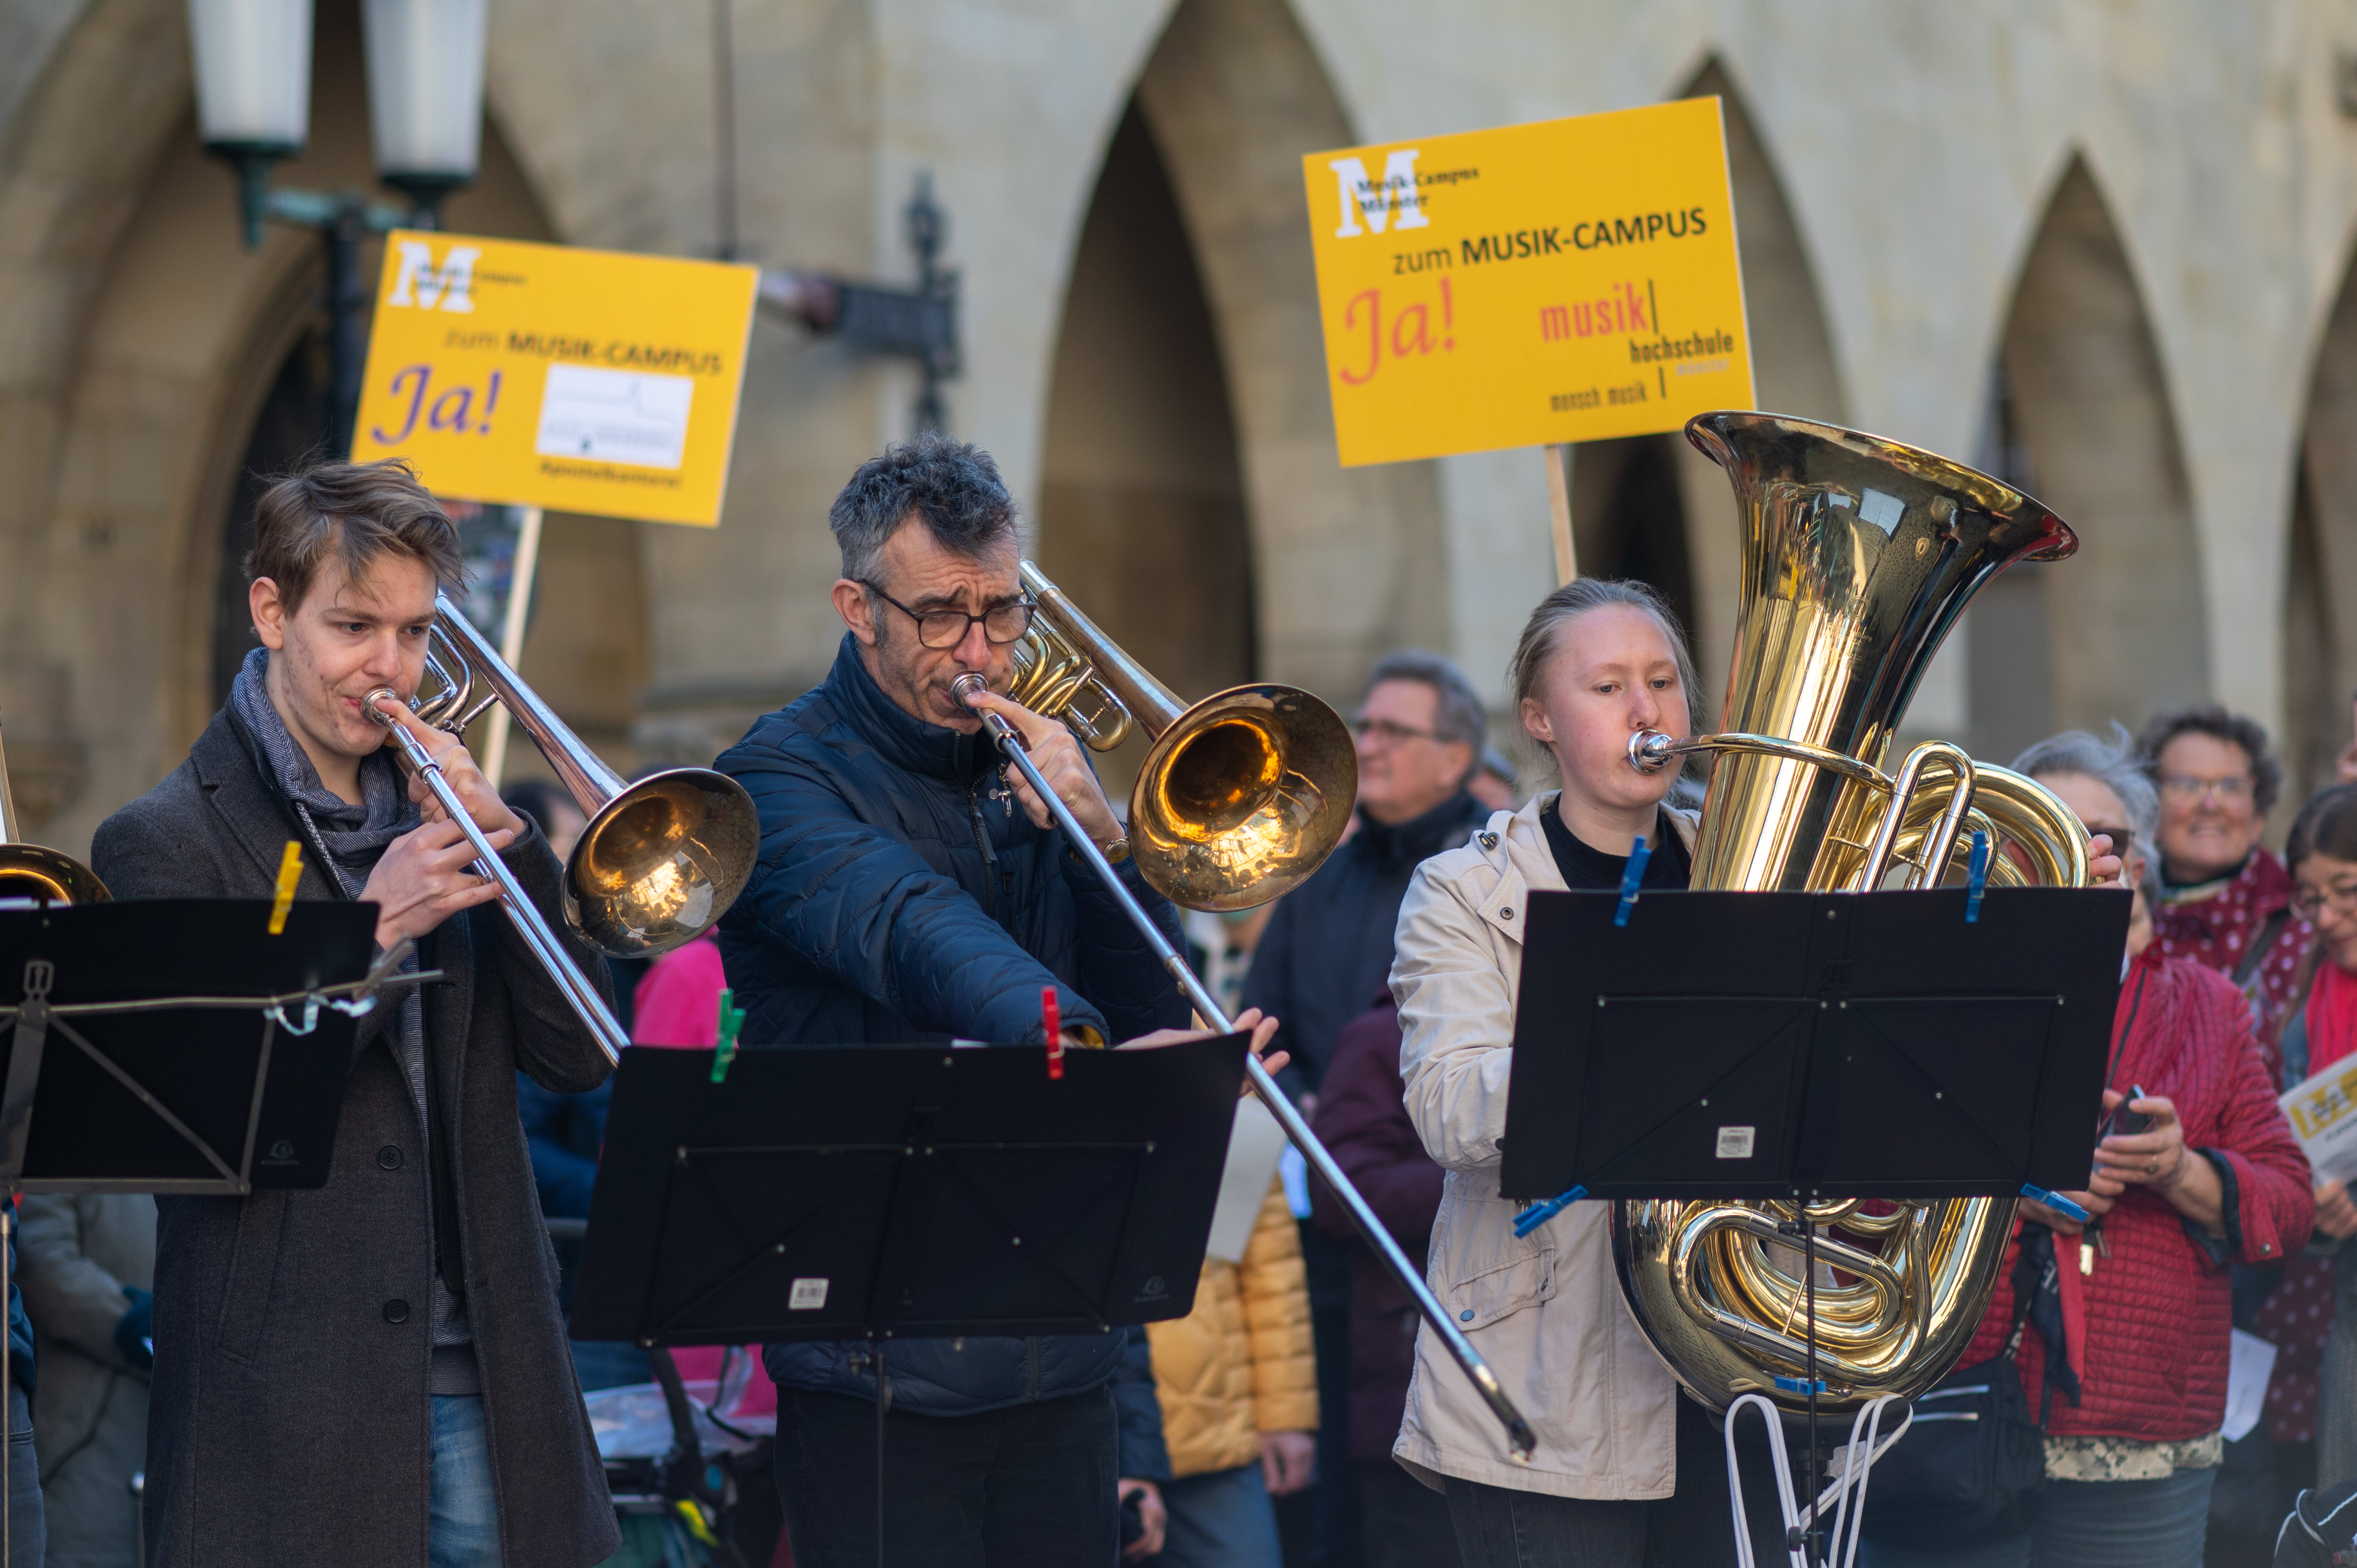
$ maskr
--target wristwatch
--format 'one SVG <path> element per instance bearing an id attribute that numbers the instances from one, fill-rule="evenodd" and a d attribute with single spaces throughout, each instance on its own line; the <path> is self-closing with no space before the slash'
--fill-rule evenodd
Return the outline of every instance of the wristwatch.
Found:
<path id="1" fill-rule="evenodd" d="M 1125 833 L 1101 847 L 1101 852 L 1109 863 L 1117 865 L 1128 860 L 1131 854 L 1129 840 Z"/>

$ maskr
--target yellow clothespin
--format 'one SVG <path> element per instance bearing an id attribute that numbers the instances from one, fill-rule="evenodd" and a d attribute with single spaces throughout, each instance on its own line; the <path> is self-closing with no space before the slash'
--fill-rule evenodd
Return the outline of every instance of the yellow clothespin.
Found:
<path id="1" fill-rule="evenodd" d="M 302 869 L 300 841 L 289 840 L 285 843 L 279 870 L 273 908 L 268 924 L 268 933 L 274 936 L 283 934 L 295 897 Z"/>
<path id="2" fill-rule="evenodd" d="M 695 1499 L 681 1498 L 673 1506 L 692 1536 L 703 1545 L 716 1547 L 720 1542 L 702 1506 Z"/>

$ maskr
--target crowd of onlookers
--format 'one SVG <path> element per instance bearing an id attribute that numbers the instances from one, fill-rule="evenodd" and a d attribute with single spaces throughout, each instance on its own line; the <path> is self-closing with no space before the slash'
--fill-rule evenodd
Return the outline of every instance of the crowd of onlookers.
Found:
<path id="1" fill-rule="evenodd" d="M 2333 782 L 2291 810 L 2283 855 L 2263 843 L 2286 788 L 2282 765 L 2258 725 L 2212 707 L 2162 714 L 2136 737 L 2065 733 L 2015 760 L 2112 845 L 2135 901 L 2102 1117 L 2125 1109 L 2145 1123 L 2108 1122 L 2079 1203 L 2088 1219 L 2027 1203 L 1966 1365 L 2012 1362 L 2042 1432 L 2045 1488 L 1982 1539 L 1869 1538 L 1874 1563 L 2263 1563 L 2295 1492 L 2357 1483 L 2357 1312 L 2336 1309 L 2357 1286 L 2357 1205 L 2341 1179 L 2314 1181 L 2277 1097 L 2357 1050 L 2357 782 Z M 1457 1249 L 1504 1217 L 1473 1077 L 1494 1042 L 1463 1021 L 1487 1005 L 1488 930 L 1468 930 L 1448 903 L 1453 877 L 1534 886 L 1611 886 L 1628 837 L 1662 823 L 1651 885 L 1683 886 L 1692 800 L 1665 782 L 1651 795 L 1583 751 L 1584 703 L 1621 703 L 1599 735 L 1626 736 L 1630 703 L 1673 730 L 1688 721 L 1679 683 L 1625 680 L 1617 698 L 1568 685 L 1590 667 L 1685 666 L 1682 638 L 1649 593 L 1589 583 L 1550 596 L 1517 662 L 1516 717 L 1555 784 L 1519 789 L 1472 684 L 1445 658 L 1405 651 L 1378 663 L 1354 717 L 1361 780 L 1352 832 L 1321 871 L 1274 907 L 1188 920 L 1192 958 L 1231 1011 L 1255 1006 L 1282 1020 L 1283 1080 L 1409 1256 L 1422 1262 L 1446 1203 Z M 1593 1543 L 1626 1528 L 1660 1562 L 1669 1524 L 1500 1477 L 1471 1485 L 1451 1455 L 1454 1391 L 1418 1383 L 1418 1313 L 1323 1188 L 1290 1157 L 1230 1173 L 1254 1185 L 1258 1213 L 1231 1256 L 1208 1259 L 1190 1316 L 1136 1331 L 1118 1379 L 1125 1557 L 1146 1564 L 1392 1568 L 1475 1561 L 1465 1545 L 1540 1530 Z M 18 1270 L 38 1350 L 36 1431 L 52 1564 L 129 1563 L 134 1477 L 144 1455 L 155 1206 L 145 1196 L 26 1198 Z M 641 1044 L 712 1047 L 726 978 L 709 938 L 649 965 L 617 965 L 617 990 Z M 560 1096 L 518 1083 L 544 1209 L 559 1219 L 587 1215 L 608 1091 Z M 2233 1329 L 2274 1347 L 2259 1422 L 2235 1442 L 2221 1432 Z M 1527 1400 L 1603 1398 L 1533 1339 L 1523 1352 L 1491 1336 Z M 647 1358 L 630 1346 L 575 1346 L 585 1390 L 646 1380 Z M 1624 1430 L 1637 1466 L 1690 1465 L 1717 1439 L 1681 1402 L 1674 1439 L 1656 1455 Z M 509 800 L 544 824 L 561 856 L 582 820 L 561 793 L 524 784 Z M 719 1352 L 680 1352 L 686 1374 L 711 1376 Z M 1726 1529 L 1723 1495 L 1698 1530 Z"/>

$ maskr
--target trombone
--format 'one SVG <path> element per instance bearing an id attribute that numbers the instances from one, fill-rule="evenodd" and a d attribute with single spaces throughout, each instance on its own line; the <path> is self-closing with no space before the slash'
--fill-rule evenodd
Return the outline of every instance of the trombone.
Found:
<path id="1" fill-rule="evenodd" d="M 113 897 L 102 879 L 90 867 L 60 852 L 20 841 L 6 768 L 5 746 L 0 746 L 0 899 L 28 898 L 46 903 L 74 905 L 111 901 Z"/>
<path id="2" fill-rule="evenodd" d="M 1110 750 L 1137 721 L 1154 740 L 1131 798 L 1127 831 L 1141 876 L 1175 903 L 1193 908 L 1239 909 L 1267 902 L 1308 877 L 1336 846 L 1355 801 L 1356 752 L 1341 719 L 1329 705 L 1300 688 L 1267 682 L 1233 687 L 1186 706 L 1101 631 L 1031 563 L 1024 562 L 1020 580 L 1039 605 L 1032 627 L 1011 652 L 1017 674 L 1008 698 L 1033 711 L 1062 719 L 1094 750 Z M 1246 1054 L 1247 1080 L 1296 1146 L 1341 1201 L 1354 1224 L 1503 1425 L 1512 1458 L 1527 1462 L 1536 1439 L 1491 1368 L 1448 1315 L 1387 1229 L 1259 1060 Z M 1119 880 L 1111 865 L 1038 769 L 1014 727 L 996 713 L 982 713 L 983 724 L 1050 811 L 1074 853 L 1082 856 L 1206 1023 L 1222 1033 L 1234 1033 L 1232 1020 Z M 952 693 L 966 703 L 987 687 L 982 675 L 968 673 L 952 682 Z"/>
<path id="3" fill-rule="evenodd" d="M 443 683 L 434 698 L 413 706 L 425 723 L 457 736 L 495 703 L 503 705 L 541 751 L 588 821 L 568 860 L 565 904 L 566 924 L 585 940 L 612 958 L 654 958 L 688 943 L 715 924 L 741 892 L 759 857 L 759 812 L 743 787 L 724 774 L 700 768 L 672 768 L 628 782 L 600 760 L 520 677 L 447 597 L 439 594 L 426 669 Z M 489 690 L 469 706 L 478 680 Z"/>
<path id="4" fill-rule="evenodd" d="M 742 785 L 709 768 L 674 768 L 629 783 L 601 761 L 535 694 L 446 596 L 438 595 L 426 668 L 441 688 L 410 707 L 428 725 L 457 736 L 495 703 L 502 704 L 546 757 L 588 821 L 569 858 L 563 886 L 563 915 L 570 930 L 608 957 L 654 957 L 692 941 L 716 922 L 742 891 L 759 854 L 757 811 Z M 538 961 L 609 1058 L 618 1061 L 630 1038 L 468 812 L 423 744 L 380 709 L 379 702 L 402 700 L 387 687 L 366 696 L 365 706 L 477 852 L 476 871 L 501 886 L 500 903 Z M 478 682 L 489 690 L 475 701 Z"/>

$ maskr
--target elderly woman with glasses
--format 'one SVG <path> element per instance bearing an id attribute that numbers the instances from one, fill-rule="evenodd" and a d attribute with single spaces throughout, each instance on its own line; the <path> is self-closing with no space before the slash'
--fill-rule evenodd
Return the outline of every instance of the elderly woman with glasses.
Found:
<path id="1" fill-rule="evenodd" d="M 2259 842 L 2266 820 L 2280 791 L 2282 771 L 2263 726 L 2217 706 L 2206 705 L 2158 714 L 2139 736 L 2137 750 L 2158 789 L 2162 814 L 2158 833 L 2161 885 L 2153 918 L 2158 945 L 2167 956 L 2188 958 L 2227 975 L 2249 1000 L 2260 1052 L 2279 1090 L 2306 1075 L 2287 1071 L 2278 1042 L 2300 993 L 2299 961 L 2315 945 L 2314 927 L 2293 908 L 2293 881 L 2283 864 Z M 2334 1308 L 2330 1268 L 2323 1260 L 2298 1256 L 2284 1266 L 2271 1292 L 2262 1278 L 2238 1287 L 2247 1308 L 2244 1325 L 2278 1348 L 2257 1446 L 2272 1446 L 2271 1459 L 2292 1489 L 2304 1484 L 2317 1431 L 2321 1359 Z M 2283 1509 L 2255 1477 L 2252 1484 L 2267 1494 L 2244 1504 L 2222 1495 L 2221 1526 L 2271 1537 Z"/>
<path id="2" fill-rule="evenodd" d="M 2018 1527 L 1990 1538 L 1912 1540 L 1868 1514 L 1870 1568 L 2008 1568 L 2198 1567 L 2203 1561 L 2211 1494 L 2221 1461 L 2232 1323 L 2227 1264 L 2273 1262 L 2305 1243 L 2314 1214 L 2306 1161 L 2287 1126 L 2251 1035 L 2249 1012 L 2230 983 L 2201 964 L 2160 952 L 2147 918 L 2150 841 L 2159 812 L 2155 790 L 2125 746 L 2072 731 L 2034 746 L 2013 765 L 2055 792 L 2089 829 L 2121 845 L 2136 895 L 2100 1110 L 2089 1107 L 2094 1145 L 2086 1189 L 2066 1194 L 2091 1216 L 2083 1224 L 2045 1205 L 2025 1202 L 1993 1295 L 1963 1367 L 2012 1355 L 2043 1432 L 2047 1484 Z M 2117 1112 L 2148 1119 L 2137 1132 L 2107 1120 Z"/>

